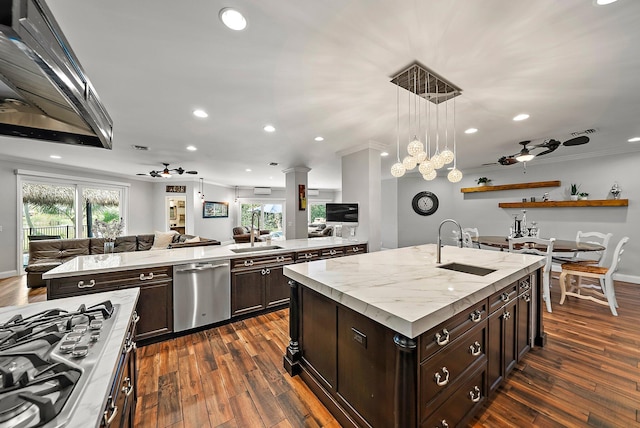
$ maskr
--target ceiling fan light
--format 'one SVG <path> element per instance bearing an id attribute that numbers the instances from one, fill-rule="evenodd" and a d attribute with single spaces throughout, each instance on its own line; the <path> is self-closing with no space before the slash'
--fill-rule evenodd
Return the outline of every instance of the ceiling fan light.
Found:
<path id="1" fill-rule="evenodd" d="M 519 162 L 527 162 L 532 160 L 535 156 L 534 154 L 530 154 L 528 150 L 527 149 L 523 149 L 519 155 L 514 158 Z"/>
<path id="2" fill-rule="evenodd" d="M 423 177 L 425 180 L 430 181 L 436 178 L 437 176 L 437 172 L 434 170 L 427 174 L 424 174 Z"/>
<path id="3" fill-rule="evenodd" d="M 162 171 L 159 175 L 164 178 L 171 178 L 172 175 L 168 172 Z"/>
<path id="4" fill-rule="evenodd" d="M 459 182 L 462 179 L 463 175 L 461 171 L 454 167 L 448 174 L 447 177 L 450 182 L 455 183 Z"/>
<path id="5" fill-rule="evenodd" d="M 397 178 L 402 177 L 405 173 L 406 172 L 406 168 L 404 167 L 403 163 L 399 162 L 394 164 L 391 168 L 391 172 L 392 176 Z"/>
<path id="6" fill-rule="evenodd" d="M 411 156 L 407 156 L 403 159 L 402 163 L 406 170 L 410 170 L 414 169 L 417 165 L 417 160 L 415 157 Z"/>
<path id="7" fill-rule="evenodd" d="M 443 160 L 444 164 L 450 164 L 454 159 L 454 153 L 446 147 L 440 154 L 441 159 Z"/>
<path id="8" fill-rule="evenodd" d="M 422 143 L 417 137 L 418 136 L 414 136 L 412 141 L 408 144 L 407 150 L 409 154 L 410 155 L 416 157 L 419 153 L 424 152 L 424 147 Z"/>

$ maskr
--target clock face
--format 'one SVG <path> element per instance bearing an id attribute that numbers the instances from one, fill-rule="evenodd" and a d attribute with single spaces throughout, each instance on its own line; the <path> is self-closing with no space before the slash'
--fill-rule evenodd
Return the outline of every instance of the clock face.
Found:
<path id="1" fill-rule="evenodd" d="M 425 216 L 435 213 L 439 206 L 439 202 L 437 196 L 431 192 L 423 191 L 415 195 L 412 201 L 412 206 L 415 212 L 418 214 Z"/>

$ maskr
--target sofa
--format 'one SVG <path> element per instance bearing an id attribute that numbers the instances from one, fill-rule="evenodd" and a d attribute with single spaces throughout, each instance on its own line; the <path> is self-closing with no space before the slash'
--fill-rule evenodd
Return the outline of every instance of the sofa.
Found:
<path id="1" fill-rule="evenodd" d="M 233 227 L 233 237 L 236 243 L 246 243 L 250 242 L 250 238 L 251 236 L 249 227 L 243 226 Z M 260 236 L 270 234 L 270 230 L 260 230 L 259 233 L 254 236 L 255 240 L 260 240 Z"/>
<path id="2" fill-rule="evenodd" d="M 104 254 L 104 238 L 78 238 L 76 239 L 61 239 L 33 240 L 29 242 L 29 261 L 25 269 L 27 273 L 27 286 L 31 288 L 45 286 L 45 282 L 42 278 L 42 274 L 78 256 L 87 255 Z M 114 253 L 150 250 L 154 243 L 155 234 L 145 234 L 141 235 L 123 236 L 115 238 L 114 247 Z M 220 241 L 204 238 L 199 238 L 199 242 L 184 242 L 190 239 L 196 238 L 192 235 L 176 234 L 172 238 L 167 248 L 178 248 L 194 246 L 220 245 Z"/>

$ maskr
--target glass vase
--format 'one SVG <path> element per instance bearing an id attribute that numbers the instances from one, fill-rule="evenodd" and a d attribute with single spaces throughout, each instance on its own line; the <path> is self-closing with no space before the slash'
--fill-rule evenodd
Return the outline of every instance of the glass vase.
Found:
<path id="1" fill-rule="evenodd" d="M 114 241 L 109 240 L 105 240 L 104 245 L 104 254 L 112 254 L 114 251 Z"/>

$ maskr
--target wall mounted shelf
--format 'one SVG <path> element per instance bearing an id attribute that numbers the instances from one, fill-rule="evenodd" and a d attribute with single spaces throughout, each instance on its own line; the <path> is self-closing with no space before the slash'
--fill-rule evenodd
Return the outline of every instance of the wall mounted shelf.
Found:
<path id="1" fill-rule="evenodd" d="M 492 191 L 510 190 L 517 189 L 526 189 L 548 187 L 559 187 L 562 183 L 558 180 L 554 181 L 547 181 L 537 182 L 521 183 L 500 185 L 490 186 L 483 186 L 463 188 L 459 190 L 463 193 L 485 192 Z"/>
<path id="2" fill-rule="evenodd" d="M 608 199 L 606 200 L 589 200 L 567 201 L 557 201 L 535 202 L 503 202 L 499 203 L 499 208 L 550 208 L 573 207 L 619 207 L 628 206 L 628 199 Z"/>

